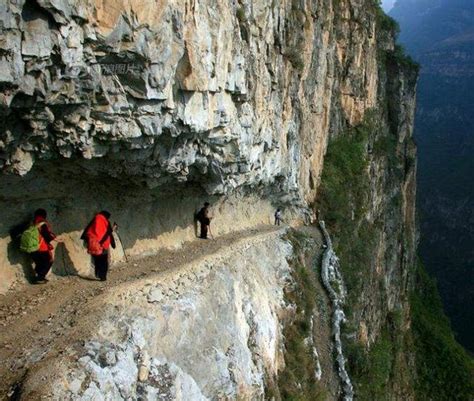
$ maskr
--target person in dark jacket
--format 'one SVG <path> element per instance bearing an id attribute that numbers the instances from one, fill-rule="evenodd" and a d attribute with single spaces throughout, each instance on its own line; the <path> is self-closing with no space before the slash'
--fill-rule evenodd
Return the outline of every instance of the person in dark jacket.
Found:
<path id="1" fill-rule="evenodd" d="M 109 267 L 109 249 L 111 245 L 114 250 L 116 246 L 113 234 L 115 223 L 113 227 L 109 220 L 111 215 L 109 212 L 104 210 L 95 215 L 93 219 L 86 228 L 81 238 L 86 239 L 89 253 L 92 257 L 95 269 L 95 276 L 102 281 L 106 281 Z"/>
<path id="2" fill-rule="evenodd" d="M 274 225 L 280 225 L 282 220 L 282 212 L 280 208 L 278 208 L 275 212 L 274 216 L 275 220 Z"/>
<path id="3" fill-rule="evenodd" d="M 38 283 L 42 283 L 47 282 L 46 276 L 52 267 L 53 261 L 53 249 L 52 241 L 56 239 L 56 235 L 52 232 L 51 227 L 47 220 L 47 214 L 46 210 L 40 208 L 35 211 L 33 224 L 38 227 L 40 239 L 39 248 L 37 251 L 31 253 L 31 256 L 35 265 L 36 281 Z"/>
<path id="4" fill-rule="evenodd" d="M 197 220 L 199 221 L 200 225 L 200 238 L 203 239 L 208 239 L 208 235 L 210 223 L 212 218 L 210 216 L 209 206 L 210 206 L 209 202 L 205 202 L 203 208 L 201 208 L 197 214 Z"/>

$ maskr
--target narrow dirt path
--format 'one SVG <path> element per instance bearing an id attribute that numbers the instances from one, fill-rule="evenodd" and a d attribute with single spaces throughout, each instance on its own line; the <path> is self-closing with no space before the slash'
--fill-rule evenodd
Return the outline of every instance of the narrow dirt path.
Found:
<path id="1" fill-rule="evenodd" d="M 280 230 L 283 227 L 260 226 L 250 230 L 230 234 L 211 240 L 201 240 L 188 243 L 178 250 L 162 250 L 156 255 L 130 261 L 115 267 L 110 271 L 106 282 L 101 282 L 94 279 L 72 276 L 60 278 L 41 285 L 27 285 L 22 289 L 0 297 L 0 400 L 8 400 L 15 392 L 15 383 L 19 382 L 26 374 L 31 365 L 46 358 L 56 342 L 67 339 L 70 332 L 84 317 L 83 313 L 85 305 L 93 299 L 112 287 L 156 274 L 162 271 L 177 268 L 198 258 L 215 253 L 236 241 L 264 233 Z"/>

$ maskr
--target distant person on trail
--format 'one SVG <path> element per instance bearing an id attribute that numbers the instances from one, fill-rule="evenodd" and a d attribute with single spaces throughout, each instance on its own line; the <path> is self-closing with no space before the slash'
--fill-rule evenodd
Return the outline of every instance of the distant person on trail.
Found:
<path id="1" fill-rule="evenodd" d="M 112 225 L 109 220 L 111 215 L 109 212 L 104 210 L 98 213 L 89 224 L 84 231 L 81 238 L 87 242 L 88 253 L 91 255 L 94 263 L 95 271 L 95 276 L 102 281 L 106 281 L 109 264 L 109 248 L 111 245 L 114 250 L 116 246 L 113 234 L 116 224 Z"/>
<path id="2" fill-rule="evenodd" d="M 210 203 L 205 201 L 204 205 L 199 211 L 196 216 L 196 217 L 200 224 L 200 238 L 203 239 L 208 239 L 208 232 L 210 229 L 210 224 L 212 217 L 211 219 L 209 209 Z"/>
<path id="3" fill-rule="evenodd" d="M 274 225 L 278 225 L 279 226 L 282 220 L 282 212 L 280 208 L 277 208 L 277 209 L 274 215 L 275 219 Z"/>
<path id="4" fill-rule="evenodd" d="M 50 224 L 46 221 L 47 213 L 45 209 L 37 209 L 34 213 L 33 223 L 22 235 L 20 249 L 30 254 L 35 265 L 35 272 L 36 274 L 35 283 L 44 283 L 48 281 L 46 277 L 52 266 L 54 258 L 53 257 L 53 246 L 51 242 L 56 239 L 56 235 L 52 232 Z"/>

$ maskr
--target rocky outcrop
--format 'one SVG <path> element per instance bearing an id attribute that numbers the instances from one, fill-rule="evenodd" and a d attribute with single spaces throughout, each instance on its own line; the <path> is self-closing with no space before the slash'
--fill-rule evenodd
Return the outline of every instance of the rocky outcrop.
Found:
<path id="1" fill-rule="evenodd" d="M 285 230 L 281 230 L 243 239 L 220 251 L 173 270 L 110 289 L 88 305 L 87 321 L 82 323 L 71 333 L 69 349 L 61 357 L 46 361 L 35 368 L 22 385 L 21 396 L 25 399 L 46 397 L 53 400 L 114 400 L 129 399 L 158 400 L 263 399 L 267 377 L 273 377 L 284 367 L 281 316 L 287 313 L 283 290 L 289 284 L 290 270 L 287 260 L 297 256 L 289 242 L 281 237 Z M 43 384 L 38 386 L 40 376 Z"/>
<path id="2" fill-rule="evenodd" d="M 353 124 L 361 119 L 366 109 L 375 106 L 377 91 L 376 36 L 374 16 L 366 12 L 357 20 L 350 18 L 352 13 L 364 13 L 362 6 L 346 4 L 335 13 L 333 6 L 315 1 L 298 4 L 290 2 L 225 4 L 219 1 L 200 3 L 181 1 L 166 2 L 158 6 L 152 1 L 83 1 L 74 3 L 26 0 L 6 2 L 1 14 L 4 39 L 2 43 L 2 169 L 22 175 L 27 174 L 37 160 L 74 160 L 87 167 L 87 160 L 101 158 L 104 162 L 93 166 L 107 175 L 129 177 L 155 187 L 171 182 L 198 182 L 210 193 L 227 193 L 239 187 L 274 184 L 299 199 L 310 201 L 314 199 L 325 146 L 331 126 L 346 120 Z"/>

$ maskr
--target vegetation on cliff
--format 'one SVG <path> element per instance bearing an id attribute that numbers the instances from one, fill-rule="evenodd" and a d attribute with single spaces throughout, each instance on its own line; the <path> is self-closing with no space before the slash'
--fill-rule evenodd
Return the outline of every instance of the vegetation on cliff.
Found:
<path id="1" fill-rule="evenodd" d="M 317 285 L 318 279 L 316 272 L 312 269 L 311 262 L 307 263 L 306 259 L 311 261 L 314 244 L 302 231 L 290 230 L 287 238 L 291 243 L 295 251 L 295 255 L 301 256 L 290 261 L 292 268 L 292 277 L 294 284 L 285 290 L 285 298 L 287 303 L 294 306 L 294 312 L 290 315 L 284 329 L 285 347 L 285 368 L 279 375 L 276 383 L 267 386 L 265 398 L 281 400 L 315 401 L 327 399 L 327 390 L 318 380 L 315 374 L 318 370 L 318 361 L 313 355 L 312 344 L 313 330 L 312 320 L 315 310 L 319 308 L 318 297 Z M 308 248 L 308 243 L 312 245 Z"/>
<path id="2" fill-rule="evenodd" d="M 352 129 L 330 142 L 325 159 L 325 163 L 320 187 L 319 208 L 330 232 L 334 234 L 336 252 L 343 262 L 342 267 L 345 279 L 348 286 L 349 304 L 356 303 L 365 276 L 369 267 L 374 245 L 373 240 L 372 226 L 368 224 L 353 225 L 348 222 L 361 220 L 367 207 L 369 186 L 369 179 L 366 168 L 368 162 L 366 157 L 369 132 L 372 128 L 373 121 L 368 117 L 364 123 Z"/>
<path id="3" fill-rule="evenodd" d="M 473 391 L 473 361 L 456 342 L 448 321 L 443 313 L 436 287 L 421 267 L 413 268 L 412 275 L 416 274 L 416 280 L 409 294 L 411 315 L 405 310 L 387 312 L 375 342 L 366 347 L 355 335 L 359 328 L 357 321 L 371 276 L 377 249 L 376 240 L 382 228 L 383 221 L 376 219 L 372 222 L 366 218 L 369 207 L 371 178 L 367 167 L 372 159 L 386 158 L 387 174 L 396 182 L 404 177 L 400 170 L 400 158 L 396 153 L 397 143 L 388 130 L 384 131 L 376 112 L 372 112 L 359 126 L 350 129 L 329 143 L 322 177 L 318 207 L 334 238 L 336 251 L 341 260 L 341 266 L 348 289 L 348 303 L 347 314 L 350 322 L 345 326 L 344 346 L 349 362 L 349 370 L 354 383 L 357 398 L 361 400 L 377 399 L 382 400 L 389 399 L 395 387 L 414 392 L 417 400 L 468 400 Z M 400 193 L 390 194 L 386 193 L 384 216 L 397 216 L 400 212 Z M 416 378 L 410 378 L 406 372 L 410 360 L 415 364 Z M 383 275 L 377 285 L 383 285 Z M 406 330 L 411 320 L 412 330 Z"/>
<path id="4" fill-rule="evenodd" d="M 376 399 L 383 400 L 388 394 L 387 390 L 396 362 L 395 344 L 399 342 L 400 331 L 389 330 L 390 324 L 388 315 L 386 324 L 375 343 L 368 349 L 356 339 L 354 334 L 357 329 L 354 325 L 356 313 L 361 307 L 362 297 L 375 257 L 378 223 L 368 221 L 365 217 L 369 206 L 370 192 L 370 179 L 367 168 L 369 161 L 369 144 L 373 139 L 374 133 L 381 128 L 376 117 L 376 112 L 370 112 L 361 125 L 350 129 L 342 135 L 330 142 L 326 156 L 320 189 L 319 206 L 321 214 L 334 238 L 336 252 L 340 259 L 348 294 L 348 299 L 346 311 L 349 323 L 345 326 L 344 345 L 349 362 L 349 372 L 354 383 L 356 396 L 362 400 Z M 379 137 L 371 147 L 374 154 L 381 157 L 394 153 L 394 142 L 387 137 Z"/>
<path id="5" fill-rule="evenodd" d="M 414 349 L 416 360 L 417 381 L 416 386 L 417 399 L 422 400 L 471 400 L 474 393 L 474 363 L 463 348 L 456 342 L 449 321 L 444 313 L 441 301 L 434 280 L 429 277 L 421 263 L 419 263 L 416 272 L 416 289 L 411 296 L 411 306 L 412 328 L 414 340 Z"/>

